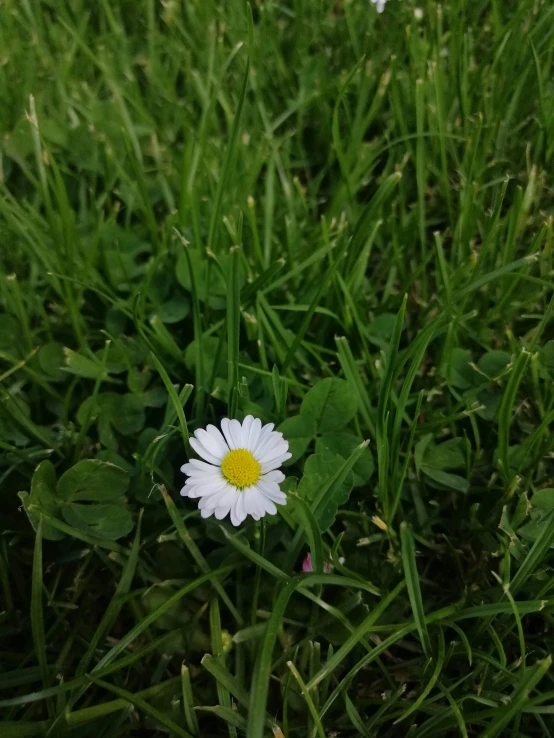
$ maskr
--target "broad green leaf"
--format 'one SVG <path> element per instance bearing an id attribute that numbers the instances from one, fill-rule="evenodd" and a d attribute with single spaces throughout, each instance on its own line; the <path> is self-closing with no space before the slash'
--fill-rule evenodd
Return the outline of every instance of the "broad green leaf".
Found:
<path id="1" fill-rule="evenodd" d="M 114 224 L 105 224 L 100 233 L 102 247 L 103 259 L 109 280 L 114 288 L 119 291 L 128 292 L 131 287 L 131 283 L 145 274 L 148 267 L 146 258 L 152 251 L 150 244 L 140 238 L 135 230 L 122 228 Z"/>
<path id="2" fill-rule="evenodd" d="M 524 444 L 516 444 L 508 447 L 508 462 L 509 472 L 512 477 L 524 471 L 528 466 L 530 462 L 529 454 L 526 453 L 526 448 Z M 494 461 L 497 466 L 500 466 L 499 461 L 499 454 L 497 449 L 494 455 Z"/>
<path id="3" fill-rule="evenodd" d="M 27 502 L 39 506 L 55 517 L 59 517 L 59 512 L 58 503 L 56 499 L 56 472 L 52 463 L 48 460 L 44 460 L 36 468 L 31 481 L 31 492 Z M 64 537 L 64 534 L 50 525 L 44 519 L 42 533 L 44 538 L 51 540 L 59 540 Z M 26 493 L 19 493 L 22 500 L 32 525 L 36 531 L 40 517 L 36 512 L 27 510 L 28 506 L 22 495 Z"/>
<path id="4" fill-rule="evenodd" d="M 126 505 L 118 504 L 102 504 L 89 505 L 79 504 L 71 504 L 62 508 L 62 514 L 68 524 L 85 533 L 109 540 L 115 540 L 129 533 L 133 527 L 133 520 L 130 512 Z"/>
<path id="5" fill-rule="evenodd" d="M 467 492 L 469 488 L 469 481 L 458 475 L 453 474 L 437 469 L 423 465 L 420 470 L 430 479 L 442 487 L 450 488 L 463 493 Z"/>
<path id="6" fill-rule="evenodd" d="M 289 476 L 279 485 L 281 490 L 282 491 L 287 494 L 296 492 L 298 484 L 298 479 L 293 476 Z"/>
<path id="7" fill-rule="evenodd" d="M 554 488 L 543 488 L 534 493 L 530 501 L 531 506 L 545 512 L 547 512 L 554 509 Z"/>
<path id="8" fill-rule="evenodd" d="M 316 500 L 321 489 L 340 469 L 344 463 L 344 458 L 335 454 L 315 454 L 308 457 L 304 467 L 304 474 L 298 485 L 297 492 L 298 496 L 311 503 Z M 333 523 L 339 505 L 344 503 L 348 499 L 353 483 L 353 476 L 350 472 L 344 481 L 339 485 L 338 489 L 331 490 L 327 498 L 315 514 L 316 519 L 321 531 L 327 530 Z"/>
<path id="9" fill-rule="evenodd" d="M 336 378 L 325 378 L 312 387 L 302 401 L 301 412 L 314 418 L 317 431 L 322 434 L 336 431 L 342 428 L 350 422 L 358 410 L 358 398 L 354 387 L 344 380 Z"/>
<path id="10" fill-rule="evenodd" d="M 66 502 L 90 501 L 99 502 L 114 502 L 122 499 L 129 485 L 129 477 L 124 470 L 112 464 L 98 460 L 82 460 L 76 464 L 62 475 L 57 486 L 57 495 Z"/>
<path id="11" fill-rule="evenodd" d="M 64 348 L 65 362 L 65 371 L 72 374 L 85 378 L 97 380 L 100 379 L 106 380 L 108 377 L 108 372 L 98 360 L 94 360 L 68 348 Z"/>
<path id="12" fill-rule="evenodd" d="M 554 379 L 554 339 L 546 343 L 540 352 L 540 362 L 542 366 L 550 377 Z"/>
<path id="13" fill-rule="evenodd" d="M 473 386 L 480 377 L 471 366 L 471 356 L 469 352 L 459 348 L 454 348 L 451 353 L 448 361 L 443 370 L 445 378 L 449 384 L 458 389 L 468 389 Z"/>
<path id="14" fill-rule="evenodd" d="M 77 419 L 83 425 L 89 417 L 97 419 L 99 426 L 102 443 L 110 448 L 114 445 L 109 436 L 109 431 L 106 426 L 111 426 L 123 435 L 131 435 L 142 430 L 146 421 L 144 408 L 154 401 L 156 407 L 164 403 L 157 387 L 152 394 L 148 393 L 136 394 L 132 393 L 120 394 L 111 392 L 101 393 L 95 398 L 89 397 L 81 406 L 77 414 Z"/>
<path id="15" fill-rule="evenodd" d="M 504 372 L 511 361 L 512 357 L 509 353 L 502 351 L 490 351 L 483 355 L 479 360 L 477 366 L 481 372 L 491 379 L 494 379 Z"/>
<path id="16" fill-rule="evenodd" d="M 98 452 L 97 459 L 111 464 L 122 469 L 130 475 L 132 475 L 134 471 L 134 465 L 119 454 L 112 450 L 104 450 Z"/>
<path id="17" fill-rule="evenodd" d="M 502 393 L 487 390 L 478 394 L 477 399 L 478 403 L 484 407 L 478 412 L 479 416 L 488 421 L 496 420 L 501 402 L 502 398 Z"/>
<path id="18" fill-rule="evenodd" d="M 209 303 L 212 307 L 223 309 L 225 305 L 224 298 L 226 294 L 225 282 L 216 264 L 208 258 L 201 255 L 198 251 L 191 248 L 189 252 L 193 270 L 196 290 L 198 299 L 204 303 L 210 296 Z M 192 282 L 185 252 L 181 251 L 178 256 L 176 268 L 176 276 L 179 284 L 189 292 L 192 292 Z"/>
<path id="19" fill-rule="evenodd" d="M 67 379 L 67 372 L 63 371 L 63 367 L 66 365 L 63 345 L 55 341 L 51 341 L 40 348 L 38 355 L 38 363 L 43 372 L 47 374 L 50 381 L 58 382 Z"/>
<path id="20" fill-rule="evenodd" d="M 178 295 L 164 302 L 157 306 L 154 312 L 161 322 L 168 324 L 176 323 L 184 319 L 190 312 L 190 301 L 186 295 Z"/>
<path id="21" fill-rule="evenodd" d="M 106 367 L 109 374 L 118 374 L 130 369 L 144 359 L 144 351 L 135 341 L 123 336 L 113 341 L 109 344 L 106 362 Z M 101 362 L 104 349 L 101 350 L 95 353 L 99 362 Z"/>
<path id="22" fill-rule="evenodd" d="M 360 444 L 360 439 L 351 434 L 343 432 L 337 433 L 330 433 L 318 438 L 316 442 L 316 454 L 338 454 L 344 459 L 348 459 L 350 456 Z M 364 485 L 369 479 L 373 473 L 374 469 L 374 463 L 373 456 L 369 448 L 366 447 L 353 467 L 353 487 Z"/>
<path id="23" fill-rule="evenodd" d="M 424 463 L 424 458 L 428 448 L 431 444 L 433 440 L 433 434 L 427 434 L 419 440 L 414 449 L 414 459 L 417 471 L 420 471 Z"/>
<path id="24" fill-rule="evenodd" d="M 168 397 L 167 391 L 161 386 L 156 386 L 144 392 L 137 394 L 137 396 L 144 407 L 151 407 L 158 408 L 166 405 Z"/>
<path id="25" fill-rule="evenodd" d="M 423 465 L 437 469 L 453 469 L 463 467 L 466 462 L 464 451 L 465 446 L 463 439 L 455 438 L 446 441 L 437 445 L 428 447 L 423 459 Z"/>
<path id="26" fill-rule="evenodd" d="M 124 333 L 127 327 L 128 321 L 127 315 L 114 306 L 111 306 L 106 313 L 106 328 L 109 334 L 114 336 L 118 336 Z"/>
<path id="27" fill-rule="evenodd" d="M 136 367 L 131 367 L 128 372 L 127 377 L 127 386 L 130 391 L 134 393 L 140 393 L 144 392 L 152 378 L 152 374 L 149 370 L 143 371 Z"/>
<path id="28" fill-rule="evenodd" d="M 223 377 L 227 377 L 227 346 L 226 342 L 221 345 L 218 339 L 211 336 L 204 336 L 202 340 L 203 360 L 203 367 L 205 375 L 208 377 L 214 376 Z M 184 359 L 186 367 L 194 374 L 197 361 L 197 346 L 196 341 L 192 341 L 186 348 Z"/>
<path id="29" fill-rule="evenodd" d="M 285 419 L 277 429 L 283 433 L 285 440 L 289 441 L 289 450 L 292 455 L 291 459 L 286 463 L 292 464 L 302 457 L 315 435 L 316 426 L 316 422 L 309 414 L 301 414 Z"/>
<path id="30" fill-rule="evenodd" d="M 374 341 L 383 347 L 391 338 L 395 325 L 397 317 L 396 313 L 382 313 L 374 318 L 369 324 L 367 328 L 368 338 L 379 339 L 378 341 Z"/>
<path id="31" fill-rule="evenodd" d="M 143 428 L 145 424 L 145 417 L 143 395 L 126 394 L 124 395 L 116 395 L 112 405 L 113 411 L 110 417 L 111 422 L 117 431 L 124 435 L 129 435 L 140 432 Z"/>

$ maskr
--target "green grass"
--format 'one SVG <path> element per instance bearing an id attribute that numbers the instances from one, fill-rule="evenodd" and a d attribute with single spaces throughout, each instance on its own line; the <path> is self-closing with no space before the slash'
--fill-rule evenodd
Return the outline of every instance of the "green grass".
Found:
<path id="1" fill-rule="evenodd" d="M 554 671 L 550 668 L 554 630 L 554 189 L 554 6 L 542 0 L 418 2 L 390 0 L 381 16 L 366 0 L 216 2 L 212 0 L 6 1 L 0 22 L 0 677 L 0 737 L 241 736 L 251 738 L 554 737 Z M 286 485 L 290 500 L 280 515 L 234 529 L 228 521 L 202 520 L 193 501 L 179 497 L 191 431 L 227 416 L 250 414 L 281 427 L 293 450 Z M 301 575 L 302 560 L 310 548 L 315 573 Z"/>

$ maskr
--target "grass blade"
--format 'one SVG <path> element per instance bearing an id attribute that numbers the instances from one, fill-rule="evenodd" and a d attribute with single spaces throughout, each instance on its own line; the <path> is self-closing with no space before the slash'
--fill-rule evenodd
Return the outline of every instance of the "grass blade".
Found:
<path id="1" fill-rule="evenodd" d="M 416 561 L 415 546 L 412 531 L 406 523 L 402 523 L 400 529 L 402 549 L 402 560 L 406 584 L 415 621 L 424 653 L 427 658 L 432 658 L 432 651 L 430 639 L 425 618 L 422 598 Z"/>
<path id="2" fill-rule="evenodd" d="M 190 734 L 179 726 L 164 713 L 150 705 L 141 697 L 128 691 L 90 675 L 91 680 L 99 686 L 114 694 L 119 698 L 128 702 L 148 715 L 151 719 L 167 728 L 174 735 L 184 738 L 192 738 Z"/>

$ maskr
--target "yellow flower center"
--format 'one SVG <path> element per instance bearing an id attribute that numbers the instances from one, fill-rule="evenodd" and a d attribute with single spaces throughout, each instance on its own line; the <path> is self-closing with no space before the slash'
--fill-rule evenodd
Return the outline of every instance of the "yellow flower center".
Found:
<path id="1" fill-rule="evenodd" d="M 238 488 L 244 488 L 253 485 L 259 478 L 261 474 L 261 469 L 260 465 L 251 452 L 246 449 L 241 448 L 232 450 L 226 455 L 221 464 L 222 473 L 229 483 Z"/>

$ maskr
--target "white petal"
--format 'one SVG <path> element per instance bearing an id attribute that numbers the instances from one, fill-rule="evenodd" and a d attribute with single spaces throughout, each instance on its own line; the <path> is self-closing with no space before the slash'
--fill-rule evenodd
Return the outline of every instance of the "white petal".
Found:
<path id="1" fill-rule="evenodd" d="M 265 508 L 267 513 L 271 515 L 275 515 L 277 513 L 277 509 L 273 501 L 272 501 L 268 498 L 264 496 L 264 499 L 263 497 Z"/>
<path id="2" fill-rule="evenodd" d="M 203 509 L 202 511 L 201 509 L 201 514 L 202 518 L 206 518 L 210 517 L 213 513 L 213 510 L 209 509 Z"/>
<path id="3" fill-rule="evenodd" d="M 256 451 L 256 458 L 259 459 L 263 457 L 280 445 L 287 444 L 288 448 L 288 442 L 283 439 L 282 433 L 273 431 L 269 435 L 264 442 L 260 443 Z"/>
<path id="4" fill-rule="evenodd" d="M 246 519 L 247 515 L 244 502 L 244 494 L 240 493 L 237 500 L 236 507 L 236 513 L 239 518 L 241 523 Z"/>
<path id="5" fill-rule="evenodd" d="M 207 499 L 206 506 L 215 509 L 219 507 L 224 507 L 229 508 L 232 503 L 234 503 L 237 494 L 239 494 L 235 488 L 228 484 L 224 488 L 220 490 L 215 494 L 211 496 Z"/>
<path id="6" fill-rule="evenodd" d="M 209 464 L 203 461 L 195 459 L 191 459 L 189 463 L 182 466 L 180 470 L 190 475 L 201 471 L 206 472 L 213 472 L 219 469 L 218 465 Z"/>
<path id="7" fill-rule="evenodd" d="M 206 430 L 198 429 L 195 433 L 196 437 L 207 451 L 220 462 L 226 456 L 229 451 L 229 449 L 220 431 L 214 425 L 208 425 Z"/>
<path id="8" fill-rule="evenodd" d="M 244 509 L 244 502 L 243 493 L 238 494 L 235 502 L 231 508 L 231 522 L 235 527 L 239 525 L 243 522 L 246 517 L 246 512 Z"/>
<path id="9" fill-rule="evenodd" d="M 195 486 L 195 497 L 201 497 L 211 496 L 217 494 L 226 487 L 227 483 L 225 479 L 221 479 L 216 482 L 212 482 L 200 483 Z"/>
<path id="10" fill-rule="evenodd" d="M 235 444 L 233 436 L 231 432 L 231 420 L 227 418 L 223 418 L 221 422 L 221 428 L 227 444 L 231 450 L 238 448 L 239 447 Z"/>
<path id="11" fill-rule="evenodd" d="M 215 509 L 215 516 L 218 520 L 222 520 L 223 519 L 229 514 L 230 510 L 230 506 L 220 506 Z"/>
<path id="12" fill-rule="evenodd" d="M 252 452 L 255 456 L 262 445 L 265 441 L 272 432 L 274 427 L 274 423 L 269 423 L 262 427 L 261 429 L 256 447 L 251 449 Z"/>
<path id="13" fill-rule="evenodd" d="M 206 490 L 201 485 L 194 484 L 187 486 L 182 489 L 186 490 L 189 498 L 194 499 L 204 496 Z M 208 489 L 211 490 L 211 485 Z"/>
<path id="14" fill-rule="evenodd" d="M 188 479 L 212 479 L 216 480 L 222 478 L 221 467 L 211 466 L 209 470 L 200 470 L 192 467 L 192 471 L 188 471 Z"/>
<path id="15" fill-rule="evenodd" d="M 231 523 L 236 527 L 236 526 L 240 525 L 240 521 L 236 513 L 237 500 L 230 508 Z"/>
<path id="16" fill-rule="evenodd" d="M 248 437 L 245 441 L 245 447 L 252 452 L 254 450 L 258 443 L 262 425 L 261 424 L 261 420 L 258 418 L 254 418 L 250 428 Z"/>
<path id="17" fill-rule="evenodd" d="M 198 455 L 206 461 L 210 462 L 211 464 L 216 465 L 220 463 L 220 459 L 212 454 L 199 440 L 191 436 L 189 440 L 191 446 L 196 453 Z"/>
<path id="18" fill-rule="evenodd" d="M 265 509 L 259 500 L 261 494 L 256 485 L 254 485 L 243 490 L 244 502 L 244 508 L 246 513 L 258 518 L 265 513 Z"/>
<path id="19" fill-rule="evenodd" d="M 280 490 L 277 484 L 267 481 L 265 477 L 263 477 L 258 480 L 257 485 L 265 497 L 279 504 L 286 504 L 286 494 Z"/>
<path id="20" fill-rule="evenodd" d="M 242 439 L 242 427 L 239 421 L 235 419 L 231 419 L 229 423 L 229 431 L 233 440 L 235 444 L 235 448 L 242 448 L 244 447 Z"/>
<path id="21" fill-rule="evenodd" d="M 284 461 L 288 460 L 293 455 L 290 453 L 286 453 L 282 455 L 271 461 L 261 464 L 261 471 L 263 475 L 281 466 Z"/>
<path id="22" fill-rule="evenodd" d="M 257 456 L 257 461 L 261 464 L 271 461 L 287 452 L 289 447 L 288 442 L 281 442 L 272 448 L 268 449 L 262 456 Z"/>
<path id="23" fill-rule="evenodd" d="M 241 447 L 248 449 L 248 440 L 251 426 L 255 418 L 251 415 L 247 415 L 244 419 L 241 428 Z"/>
<path id="24" fill-rule="evenodd" d="M 196 492 L 196 487 L 185 487 L 181 492 L 184 496 L 188 496 L 189 498 L 194 499 L 198 497 L 197 493 Z"/>
<path id="25" fill-rule="evenodd" d="M 278 484 L 282 483 L 285 479 L 285 474 L 279 470 L 275 470 L 269 472 L 261 478 L 265 481 L 272 482 Z"/>
<path id="26" fill-rule="evenodd" d="M 256 505 L 257 509 L 256 512 L 261 518 L 267 513 L 272 514 L 270 515 L 276 514 L 277 510 L 274 504 L 268 497 L 264 495 L 260 487 L 256 484 Z"/>

